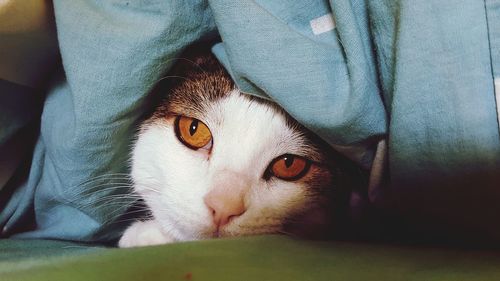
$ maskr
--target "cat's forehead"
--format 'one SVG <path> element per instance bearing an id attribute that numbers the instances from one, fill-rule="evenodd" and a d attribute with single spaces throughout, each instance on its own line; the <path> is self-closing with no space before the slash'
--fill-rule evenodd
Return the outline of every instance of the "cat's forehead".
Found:
<path id="1" fill-rule="evenodd" d="M 241 93 L 236 88 L 222 98 L 211 104 L 200 118 L 213 130 L 214 136 L 214 142 L 218 142 L 217 137 L 223 139 L 219 141 L 225 143 L 224 147 L 233 146 L 237 148 L 233 153 L 238 153 L 238 148 L 242 147 L 246 151 L 253 151 L 257 154 L 273 151 L 275 156 L 287 153 L 297 154 L 317 161 L 321 161 L 319 151 L 308 138 L 298 123 L 286 115 L 285 112 L 275 105 L 266 101 Z"/>
<path id="2" fill-rule="evenodd" d="M 199 67 L 191 68 L 183 73 L 183 77 L 178 83 L 173 85 L 167 98 L 154 114 L 152 120 L 165 118 L 175 115 L 182 115 L 198 119 L 207 124 L 214 134 L 221 133 L 224 139 L 238 138 L 247 141 L 246 145 L 266 145 L 266 136 L 268 143 L 279 142 L 281 147 L 288 147 L 294 152 L 315 161 L 322 162 L 322 156 L 315 144 L 302 126 L 277 105 L 269 101 L 242 93 L 237 89 L 231 78 L 222 66 L 213 57 L 205 57 L 199 62 Z M 244 137 L 254 133 L 251 139 Z M 256 134 L 262 134 L 258 138 Z"/>
<path id="3" fill-rule="evenodd" d="M 286 126 L 293 130 L 299 130 L 300 125 L 283 110 L 275 104 L 266 100 L 242 93 L 238 90 L 230 77 L 219 63 L 208 72 L 204 71 L 195 71 L 186 74 L 186 78 L 174 87 L 171 91 L 166 101 L 157 111 L 160 115 L 184 115 L 202 120 L 208 118 L 223 118 L 221 113 L 228 112 L 235 115 L 232 117 L 244 116 L 240 114 L 244 112 L 243 108 L 252 109 L 261 113 L 254 112 L 254 117 L 279 115 L 283 119 Z"/>
<path id="4" fill-rule="evenodd" d="M 241 154 L 242 147 L 250 156 L 252 151 L 257 154 L 272 150 L 274 157 L 287 153 L 295 154 L 309 158 L 315 161 L 322 162 L 319 150 L 306 135 L 303 128 L 276 105 L 270 102 L 242 93 L 237 89 L 233 89 L 216 97 L 206 98 L 192 105 L 178 102 L 172 108 L 172 114 L 189 116 L 200 120 L 206 124 L 212 132 L 215 145 L 219 150 L 223 150 L 230 154 Z"/>

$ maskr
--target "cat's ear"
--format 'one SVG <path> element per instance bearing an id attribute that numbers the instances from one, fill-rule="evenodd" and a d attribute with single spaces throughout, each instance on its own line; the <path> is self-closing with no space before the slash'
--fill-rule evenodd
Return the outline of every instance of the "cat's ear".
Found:
<path id="1" fill-rule="evenodd" d="M 175 63 L 171 70 L 169 74 L 182 77 L 190 77 L 206 73 L 213 73 L 219 71 L 225 71 L 221 65 L 212 53 L 211 48 L 215 45 L 216 41 L 202 41 L 197 43 L 193 44 L 188 47 L 175 59 Z"/>
<path id="2" fill-rule="evenodd" d="M 192 80 L 205 74 L 214 73 L 227 73 L 212 53 L 211 49 L 216 43 L 220 42 L 220 38 L 215 38 L 217 39 L 200 41 L 189 46 L 172 59 L 173 66 L 164 74 L 154 86 L 149 97 L 151 105 L 147 108 L 153 108 L 165 100 L 171 91 L 184 83 Z M 149 116 L 154 112 L 150 110 L 146 116 Z"/>

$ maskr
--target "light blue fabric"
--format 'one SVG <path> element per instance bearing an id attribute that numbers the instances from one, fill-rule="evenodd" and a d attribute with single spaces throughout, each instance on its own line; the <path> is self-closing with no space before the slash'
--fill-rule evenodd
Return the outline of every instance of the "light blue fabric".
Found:
<path id="1" fill-rule="evenodd" d="M 220 47 L 215 49 L 219 57 L 226 56 L 230 64 L 230 69 L 242 90 L 259 95 L 268 95 L 302 123 L 316 132 L 330 143 L 343 146 L 366 141 L 367 139 L 386 134 L 386 121 L 384 108 L 379 94 L 373 54 L 367 27 L 367 18 L 357 1 L 337 1 L 342 15 L 336 22 L 338 33 L 334 30 L 317 35 L 313 34 L 310 24 L 311 20 L 332 12 L 329 3 L 319 0 L 309 1 L 257 1 L 246 3 L 235 1 L 209 1 L 213 9 L 215 18 L 224 43 L 224 53 Z"/>
<path id="2" fill-rule="evenodd" d="M 126 192 L 127 181 L 120 175 L 115 175 L 115 180 L 105 177 L 88 182 L 96 176 L 126 172 L 130 145 L 136 122 L 144 110 L 143 105 L 146 94 L 169 66 L 182 47 L 213 32 L 215 28 L 208 5 L 202 1 L 55 1 L 54 5 L 58 37 L 64 72 L 57 75 L 46 98 L 42 115 L 40 136 L 35 149 L 31 171 L 28 180 L 16 189 L 16 193 L 2 211 L 0 221 L 8 235 L 34 219 L 36 223 L 36 230 L 17 235 L 22 238 L 41 237 L 82 241 L 105 240 L 116 237 L 118 233 L 106 230 L 120 228 L 114 222 L 127 207 L 126 201 L 101 201 L 102 197 Z M 103 189 L 113 185 L 122 189 Z M 109 223 L 109 228 L 103 228 L 104 223 Z M 100 187 L 102 192 L 94 193 Z"/>
<path id="3" fill-rule="evenodd" d="M 390 115 L 389 138 L 389 169 L 393 195 L 400 211 L 424 217 L 423 225 L 431 221 L 443 228 L 455 225 L 500 238 L 499 226 L 492 224 L 499 212 L 500 192 L 500 141 L 492 70 L 500 67 L 498 59 L 499 54 L 500 26 L 498 20 L 500 13 L 500 1 L 478 1 L 474 0 L 452 1 L 444 5 L 442 1 L 388 1 L 370 1 L 369 9 L 372 16 L 372 30 L 378 60 L 384 98 Z"/>
<path id="4" fill-rule="evenodd" d="M 231 1 L 224 0 L 194 1 L 58 1 L 54 2 L 64 74 L 56 75 L 43 109 L 41 132 L 35 151 L 29 179 L 17 191 L 1 213 L 0 224 L 14 232 L 31 217 L 36 218 L 37 230 L 17 235 L 21 237 L 54 238 L 87 241 L 115 238 L 121 228 L 112 220 L 123 213 L 127 205 L 102 204 L 99 200 L 104 194 L 123 193 L 126 188 L 93 194 L 96 186 L 109 187 L 110 178 L 88 181 L 99 175 L 125 172 L 130 139 L 143 108 L 146 95 L 183 46 L 218 29 L 223 42 L 212 49 L 227 68 L 242 90 L 274 100 L 298 120 L 337 148 L 362 147 L 362 157 L 350 155 L 349 148 L 343 151 L 364 166 L 370 166 L 376 142 L 385 137 L 389 145 L 386 200 L 394 212 L 423 213 L 434 219 L 433 224 L 447 222 L 456 225 L 479 227 L 485 234 L 500 237 L 497 225 L 491 223 L 499 212 L 500 193 L 494 187 L 500 183 L 500 142 L 493 80 L 500 70 L 500 0 L 454 0 L 444 5 L 442 1 L 384 0 Z M 330 14 L 334 17 L 336 27 L 317 33 L 311 25 L 315 20 Z"/>
<path id="5" fill-rule="evenodd" d="M 439 176 L 455 176 L 471 166 L 493 171 L 500 162 L 500 150 L 494 90 L 492 80 L 488 27 L 483 3 L 479 1 L 460 1 L 461 5 L 449 5 L 442 7 L 440 1 L 428 1 L 424 4 L 416 5 L 410 1 L 401 1 L 398 8 L 399 22 L 395 27 L 389 27 L 383 23 L 376 25 L 379 30 L 396 29 L 397 40 L 386 52 L 396 54 L 396 61 L 381 61 L 382 64 L 391 63 L 393 72 L 385 73 L 387 89 L 384 93 L 387 103 L 391 110 L 391 133 L 390 142 L 392 163 L 391 170 L 393 180 L 402 180 L 410 182 L 419 179 L 428 180 L 427 173 L 445 173 Z M 386 1 L 385 6 L 381 0 L 378 6 L 374 5 L 372 9 L 387 9 L 391 1 Z M 379 44 L 384 44 L 383 37 L 376 37 Z"/>

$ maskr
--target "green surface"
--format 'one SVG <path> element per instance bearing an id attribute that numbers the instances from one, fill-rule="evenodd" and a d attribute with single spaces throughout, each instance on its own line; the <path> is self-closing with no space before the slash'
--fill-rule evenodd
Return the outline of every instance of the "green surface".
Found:
<path id="1" fill-rule="evenodd" d="M 294 240 L 286 237 L 265 236 L 236 239 L 201 241 L 131 249 L 111 249 L 81 246 L 62 242 L 38 241 L 0 240 L 0 280 L 121 280 L 273 280 L 468 280 L 500 280 L 500 252 L 489 251 L 460 250 L 338 242 L 315 242 Z"/>

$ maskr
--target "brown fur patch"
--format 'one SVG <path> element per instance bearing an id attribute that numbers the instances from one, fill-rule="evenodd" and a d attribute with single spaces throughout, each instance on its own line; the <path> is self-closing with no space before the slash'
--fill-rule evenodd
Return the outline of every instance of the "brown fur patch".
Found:
<path id="1" fill-rule="evenodd" d="M 159 93 L 167 96 L 153 114 L 152 119 L 157 119 L 164 118 L 170 115 L 185 115 L 190 117 L 199 118 L 204 114 L 206 108 L 215 101 L 222 98 L 235 88 L 235 85 L 227 72 L 211 53 L 207 49 L 197 53 L 197 56 L 184 58 L 175 66 L 169 75 L 169 79 L 164 87 L 159 88 L 167 93 Z"/>

